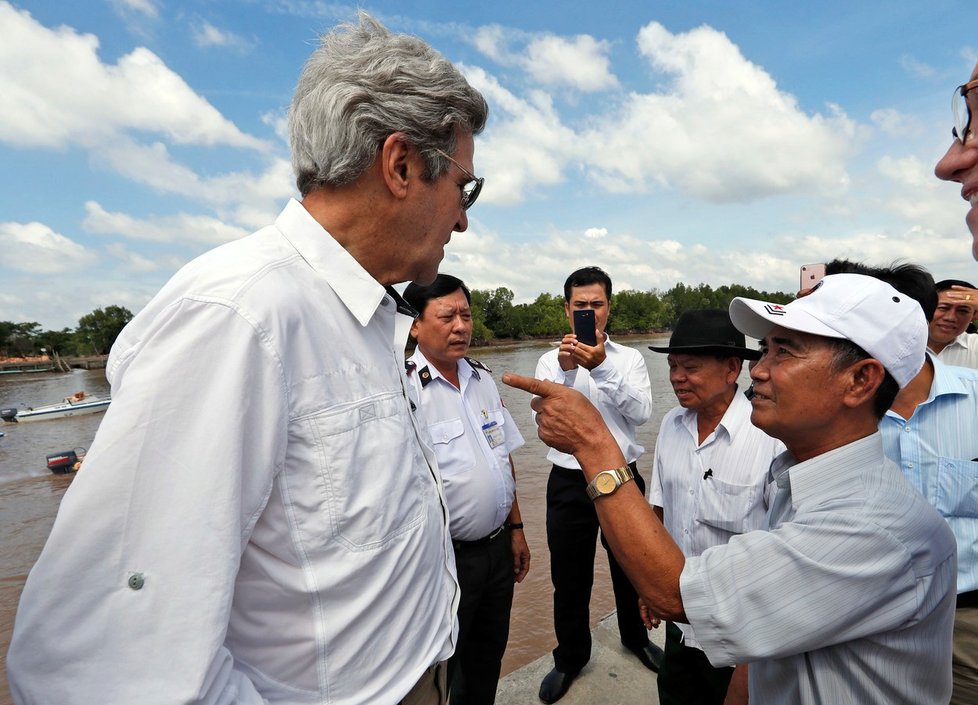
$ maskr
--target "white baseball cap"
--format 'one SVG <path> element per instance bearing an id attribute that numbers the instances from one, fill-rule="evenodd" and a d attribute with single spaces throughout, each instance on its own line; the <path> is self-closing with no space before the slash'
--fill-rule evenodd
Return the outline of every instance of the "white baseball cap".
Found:
<path id="1" fill-rule="evenodd" d="M 915 299 L 899 292 L 887 283 L 870 276 L 846 273 L 826 276 L 808 294 L 785 305 L 738 297 L 730 301 L 729 312 L 734 326 L 748 336 L 762 340 L 774 326 L 826 337 L 850 340 L 883 365 L 902 388 L 916 376 L 923 367 L 928 336 L 928 326 L 921 306 Z"/>

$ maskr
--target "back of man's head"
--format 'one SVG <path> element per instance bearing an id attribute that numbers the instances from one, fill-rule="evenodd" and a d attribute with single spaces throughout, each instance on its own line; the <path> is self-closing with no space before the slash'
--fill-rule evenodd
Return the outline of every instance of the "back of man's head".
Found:
<path id="1" fill-rule="evenodd" d="M 417 311 L 419 317 L 424 315 L 425 310 L 430 300 L 443 297 L 461 289 L 468 303 L 471 304 L 471 296 L 470 291 L 461 279 L 449 274 L 439 273 L 430 285 L 420 285 L 413 282 L 408 285 L 403 293 L 403 297 L 408 304 Z"/>
<path id="2" fill-rule="evenodd" d="M 418 37 L 393 33 L 361 10 L 358 24 L 343 24 L 321 38 L 320 45 L 305 64 L 297 85 L 288 118 L 293 167 L 298 189 L 303 196 L 322 185 L 338 186 L 355 181 L 373 162 L 387 136 L 399 131 L 426 158 L 426 179 L 437 179 L 450 165 L 438 151 L 454 154 L 458 130 L 476 135 L 484 128 L 489 110 L 485 100 L 450 62 Z"/>
<path id="3" fill-rule="evenodd" d="M 571 297 L 571 290 L 575 287 L 587 286 L 593 284 L 600 284 L 604 287 L 607 299 L 610 302 L 612 295 L 612 283 L 608 274 L 598 266 L 588 266 L 576 270 L 569 275 L 564 284 L 564 294 L 565 302 L 569 302 Z"/>

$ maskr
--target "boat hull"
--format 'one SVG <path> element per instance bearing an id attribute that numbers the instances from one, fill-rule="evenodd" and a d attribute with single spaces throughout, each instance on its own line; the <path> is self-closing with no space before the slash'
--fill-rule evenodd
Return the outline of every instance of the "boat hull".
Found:
<path id="1" fill-rule="evenodd" d="M 94 399 L 89 401 L 85 401 L 71 404 L 67 403 L 54 404 L 25 410 L 19 409 L 13 419 L 3 415 L 3 421 L 10 423 L 21 423 L 69 417 L 104 412 L 110 403 L 111 399 Z"/>

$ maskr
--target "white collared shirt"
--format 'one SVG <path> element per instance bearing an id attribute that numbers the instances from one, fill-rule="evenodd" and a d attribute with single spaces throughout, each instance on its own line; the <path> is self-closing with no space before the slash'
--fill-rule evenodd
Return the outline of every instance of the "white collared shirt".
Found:
<path id="1" fill-rule="evenodd" d="M 971 334 L 962 332 L 936 355 L 945 364 L 973 368 L 978 368 L 978 334 Z"/>
<path id="2" fill-rule="evenodd" d="M 416 399 L 433 444 L 449 510 L 452 539 L 468 541 L 484 538 L 502 525 L 512 508 L 515 486 L 509 454 L 524 444 L 524 439 L 509 412 L 503 405 L 494 381 L 487 370 L 474 368 L 465 358 L 457 361 L 460 389 L 444 378 L 434 365 L 430 364 L 419 347 L 409 359 L 416 367 L 408 373 L 412 398 Z"/>
<path id="3" fill-rule="evenodd" d="M 940 516 L 904 478 L 895 464 L 884 456 L 879 432 L 798 464 L 786 451 L 771 466 L 778 490 L 769 513 L 769 530 L 749 532 L 687 560 L 679 580 L 684 608 L 704 652 L 715 667 L 749 662 L 749 701 L 768 704 L 893 703 L 946 705 L 951 695 L 951 648 L 955 603 L 956 550 L 953 534 Z"/>
<path id="4" fill-rule="evenodd" d="M 651 387 L 647 367 L 641 353 L 637 350 L 615 343 L 606 335 L 605 345 L 606 359 L 592 370 L 580 367 L 565 372 L 558 363 L 558 349 L 551 350 L 541 356 L 536 367 L 535 377 L 574 388 L 586 396 L 598 410 L 617 442 L 628 463 L 635 462 L 645 451 L 636 439 L 637 428 L 647 422 L 652 412 Z M 553 464 L 564 468 L 581 469 L 575 457 L 551 448 L 546 459 Z"/>
<path id="5" fill-rule="evenodd" d="M 294 200 L 271 227 L 211 251 L 184 267 L 125 329 L 112 350 L 108 371 L 114 396 L 80 474 L 66 494 L 49 539 L 25 586 L 7 663 L 15 702 L 78 705 L 146 702 L 218 704 L 396 704 L 428 667 L 452 654 L 458 590 L 442 488 L 405 391 L 403 351 L 411 318 L 398 312 L 395 300 Z"/>
<path id="6" fill-rule="evenodd" d="M 727 543 L 732 536 L 761 528 L 775 487 L 768 479 L 770 464 L 786 448 L 782 442 L 767 435 L 750 422 L 751 403 L 738 388 L 717 427 L 700 445 L 696 411 L 676 406 L 663 417 L 657 439 L 649 488 L 649 503 L 663 508 L 664 524 L 686 557 L 698 556 L 710 547 Z M 691 625 L 676 623 L 684 636 L 685 645 L 699 649 Z"/>

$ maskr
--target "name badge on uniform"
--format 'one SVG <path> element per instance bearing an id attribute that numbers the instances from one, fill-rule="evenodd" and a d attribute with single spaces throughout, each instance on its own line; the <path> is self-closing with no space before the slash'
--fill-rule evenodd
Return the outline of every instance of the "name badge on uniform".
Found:
<path id="1" fill-rule="evenodd" d="M 492 421 L 482 426 L 482 430 L 491 449 L 494 449 L 504 442 L 504 433 L 502 427 L 498 425 L 496 421 Z"/>

